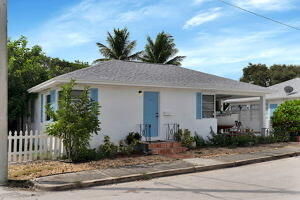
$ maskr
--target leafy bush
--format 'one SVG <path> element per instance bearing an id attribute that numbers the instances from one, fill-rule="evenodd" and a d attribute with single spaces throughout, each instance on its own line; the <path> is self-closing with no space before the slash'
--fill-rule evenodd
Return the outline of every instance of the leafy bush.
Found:
<path id="1" fill-rule="evenodd" d="M 86 149 L 81 151 L 80 151 L 77 157 L 78 160 L 76 161 L 80 162 L 84 162 L 97 160 L 101 159 L 100 155 L 99 154 L 96 150 L 97 149 Z"/>
<path id="2" fill-rule="evenodd" d="M 89 91 L 86 87 L 75 102 L 72 98 L 71 93 L 75 84 L 74 80 L 64 86 L 63 85 L 58 108 L 55 112 L 50 105 L 46 105 L 46 112 L 54 121 L 48 125 L 45 131 L 50 135 L 61 138 L 63 141 L 64 146 L 66 150 L 66 157 L 76 162 L 81 160 L 86 152 L 88 152 L 89 144 L 90 139 L 93 133 L 97 134 L 98 131 L 100 131 L 98 116 L 100 114 L 99 110 L 99 106 L 97 102 L 91 100 L 89 96 Z"/>
<path id="3" fill-rule="evenodd" d="M 100 145 L 98 151 L 100 159 L 101 158 L 111 158 L 116 156 L 118 152 L 118 146 L 114 144 L 110 141 L 110 137 L 108 136 L 104 136 L 104 140 L 102 145 Z"/>
<path id="4" fill-rule="evenodd" d="M 273 134 L 271 134 L 268 136 L 257 136 L 251 133 L 246 133 L 234 136 L 222 133 L 217 133 L 211 132 L 211 135 L 206 143 L 206 144 L 211 146 L 228 147 L 238 147 L 253 146 L 259 144 L 270 144 L 272 143 L 281 142 L 277 135 Z"/>
<path id="5" fill-rule="evenodd" d="M 135 144 L 141 141 L 142 136 L 138 133 L 132 132 L 131 132 L 126 136 L 125 140 L 127 145 Z"/>
<path id="6" fill-rule="evenodd" d="M 181 142 L 181 144 L 185 147 L 189 148 L 190 149 L 194 147 L 193 144 L 195 141 L 194 137 L 191 136 L 191 132 L 187 129 L 179 129 L 177 133 L 174 136 L 175 141 Z"/>
<path id="7" fill-rule="evenodd" d="M 206 140 L 201 136 L 196 133 L 198 132 L 195 132 L 194 140 L 196 143 L 196 147 L 204 147 L 208 145 Z"/>
<path id="8" fill-rule="evenodd" d="M 134 153 L 135 149 L 136 148 L 134 148 L 136 144 L 137 144 L 135 140 L 133 140 L 133 142 L 129 145 L 125 144 L 124 140 L 121 140 L 119 143 L 118 152 L 121 154 L 125 155 L 129 155 L 133 153 Z"/>
<path id="9" fill-rule="evenodd" d="M 291 138 L 289 137 L 292 136 L 300 135 L 300 100 L 290 100 L 292 101 L 287 101 L 283 103 L 274 111 L 272 119 L 272 126 L 274 130 L 274 133 L 280 141 L 287 141 Z"/>

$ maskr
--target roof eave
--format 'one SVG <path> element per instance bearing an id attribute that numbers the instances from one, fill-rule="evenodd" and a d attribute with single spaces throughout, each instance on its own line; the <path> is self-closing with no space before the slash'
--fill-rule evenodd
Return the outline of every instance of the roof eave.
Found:
<path id="1" fill-rule="evenodd" d="M 77 80 L 75 78 L 76 82 L 76 83 L 83 84 L 105 85 L 111 85 L 128 86 L 145 87 L 166 88 L 170 88 L 189 89 L 204 90 L 213 91 L 217 93 L 227 93 L 240 95 L 257 96 L 265 95 L 273 92 L 272 91 L 272 90 L 258 91 L 260 90 L 254 91 L 247 91 L 241 90 L 225 89 L 205 87 L 200 87 L 182 86 L 178 86 L 154 85 L 148 84 L 122 83 L 114 81 L 109 81 L 101 82 L 97 81 Z M 70 82 L 66 79 L 58 79 L 54 78 L 49 80 L 29 89 L 28 92 L 31 93 L 37 93 L 50 88 L 57 85 Z"/>
<path id="2" fill-rule="evenodd" d="M 63 83 L 67 83 L 68 81 L 69 80 L 58 79 L 60 80 L 56 79 L 51 79 L 49 80 L 44 82 L 31 88 L 27 90 L 30 93 L 37 93 L 52 87 L 58 84 Z"/>

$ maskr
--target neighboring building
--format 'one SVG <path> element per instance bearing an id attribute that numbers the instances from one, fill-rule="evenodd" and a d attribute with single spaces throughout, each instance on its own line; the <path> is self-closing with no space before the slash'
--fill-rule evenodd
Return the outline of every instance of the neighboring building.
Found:
<path id="1" fill-rule="evenodd" d="M 117 142 L 125 137 L 130 131 L 136 131 L 141 133 L 145 133 L 145 127 L 151 126 L 151 136 L 152 140 L 166 140 L 166 135 L 170 133 L 169 129 L 174 124 L 179 124 L 181 128 L 188 128 L 192 133 L 196 132 L 204 137 L 208 136 L 211 128 L 215 131 L 217 130 L 216 110 L 218 110 L 221 101 L 230 98 L 253 97 L 260 97 L 261 101 L 265 100 L 264 95 L 271 91 L 265 88 L 220 77 L 172 65 L 153 64 L 138 62 L 134 62 L 114 60 L 100 62 L 93 66 L 62 75 L 54 78 L 29 89 L 29 92 L 38 94 L 38 98 L 35 101 L 32 110 L 32 123 L 28 124 L 28 128 L 42 130 L 47 123 L 51 123 L 51 120 L 46 116 L 44 107 L 48 102 L 55 108 L 57 103 L 60 87 L 72 79 L 76 80 L 77 85 L 73 92 L 76 97 L 85 86 L 91 87 L 91 98 L 99 102 L 101 106 L 101 113 L 100 117 L 101 125 L 101 134 L 94 136 L 91 142 L 91 146 L 95 147 L 99 145 L 103 139 L 103 135 L 109 135 L 113 142 Z M 261 127 L 265 126 L 262 116 Z M 261 110 L 264 116 L 264 108 L 262 105 Z"/>
<path id="2" fill-rule="evenodd" d="M 287 100 L 300 99 L 300 78 L 297 78 L 287 81 L 268 87 L 270 89 L 274 92 L 266 95 L 266 128 L 271 128 L 271 118 L 273 113 L 280 104 Z M 230 104 L 229 110 L 233 113 L 238 113 L 238 120 L 242 122 L 243 129 L 244 128 L 256 130 L 259 130 L 260 128 L 258 117 L 259 115 L 259 98 L 243 98 L 239 99 L 230 99 L 223 102 Z"/>

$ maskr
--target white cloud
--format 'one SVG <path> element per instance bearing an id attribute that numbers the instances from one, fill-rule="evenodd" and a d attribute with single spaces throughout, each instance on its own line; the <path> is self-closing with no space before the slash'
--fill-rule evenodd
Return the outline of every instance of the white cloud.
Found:
<path id="1" fill-rule="evenodd" d="M 252 32 L 232 30 L 231 33 L 225 33 L 217 35 L 213 35 L 201 34 L 200 38 L 194 41 L 194 45 L 186 48 L 182 48 L 180 55 L 184 55 L 188 57 L 183 61 L 183 66 L 209 73 L 225 76 L 237 79 L 241 76 L 242 70 L 249 62 L 256 63 L 265 63 L 270 65 L 275 63 L 282 64 L 296 64 L 300 62 L 300 49 L 296 44 L 292 42 L 293 38 L 278 39 L 289 32 L 278 29 L 271 31 Z"/>
<path id="2" fill-rule="evenodd" d="M 47 53 L 52 53 L 59 49 L 74 47 L 78 47 L 85 44 L 90 43 L 94 44 L 101 39 L 103 41 L 107 31 L 109 31 L 113 28 L 121 28 L 137 21 L 143 22 L 146 18 L 150 18 L 153 20 L 158 18 L 162 19 L 165 17 L 173 18 L 177 10 L 165 3 L 159 3 L 152 5 L 146 5 L 144 6 L 140 4 L 139 0 L 128 0 L 126 4 L 124 4 L 123 0 L 105 1 L 91 0 L 83 0 L 78 4 L 74 5 L 73 7 L 67 8 L 61 11 L 61 14 L 47 21 L 40 27 L 34 30 L 34 32 L 30 33 L 33 42 L 41 45 Z M 141 27 L 137 27 L 139 30 Z"/>
<path id="3" fill-rule="evenodd" d="M 198 5 L 201 4 L 205 3 L 206 2 L 211 1 L 209 0 L 194 0 L 194 4 Z"/>
<path id="4" fill-rule="evenodd" d="M 233 0 L 233 2 L 240 6 L 244 8 L 248 8 L 257 10 L 270 11 L 279 11 L 286 10 L 290 9 L 294 7 L 293 4 L 294 0 L 246 0 Z"/>
<path id="5" fill-rule="evenodd" d="M 203 12 L 193 17 L 187 21 L 186 22 L 183 27 L 185 29 L 187 29 L 191 27 L 198 26 L 207 22 L 212 21 L 220 17 L 221 15 L 221 11 L 220 13 L 221 8 L 219 7 L 212 9 L 206 12 Z"/>

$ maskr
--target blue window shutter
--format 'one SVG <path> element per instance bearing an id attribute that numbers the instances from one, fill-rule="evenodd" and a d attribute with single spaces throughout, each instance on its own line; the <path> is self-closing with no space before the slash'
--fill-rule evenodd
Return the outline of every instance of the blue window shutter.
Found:
<path id="1" fill-rule="evenodd" d="M 44 96 L 42 93 L 41 95 L 40 98 L 41 96 L 40 101 L 41 99 L 40 104 L 40 112 L 41 122 L 43 122 L 43 118 L 44 108 Z"/>
<path id="2" fill-rule="evenodd" d="M 196 119 L 202 119 L 202 93 L 197 93 L 196 96 Z"/>
<path id="3" fill-rule="evenodd" d="M 51 90 L 50 93 L 50 100 L 51 108 L 54 110 L 56 110 L 57 106 L 56 105 L 56 90 Z"/>
<path id="4" fill-rule="evenodd" d="M 98 102 L 98 88 L 90 88 L 90 96 L 91 100 L 96 101 L 94 102 Z"/>

